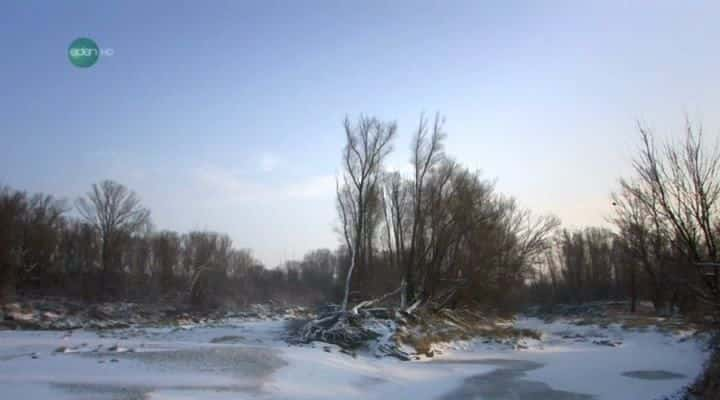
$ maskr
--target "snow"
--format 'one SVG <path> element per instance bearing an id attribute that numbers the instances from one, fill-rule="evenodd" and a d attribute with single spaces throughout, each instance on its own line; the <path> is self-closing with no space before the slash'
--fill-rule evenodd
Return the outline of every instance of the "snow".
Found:
<path id="1" fill-rule="evenodd" d="M 540 368 L 527 372 L 526 379 L 543 382 L 555 389 L 591 395 L 598 399 L 653 399 L 671 395 L 694 380 L 702 372 L 702 366 L 707 357 L 707 337 L 691 338 L 692 331 L 683 331 L 676 334 L 661 332 L 654 328 L 643 331 L 633 331 L 622 329 L 617 323 L 604 327 L 594 325 L 576 325 L 566 321 L 547 323 L 535 318 L 518 320 L 515 327 L 537 330 L 543 332 L 542 341 L 528 339 L 523 342 L 527 349 L 518 351 L 510 347 L 483 343 L 479 340 L 449 344 L 440 348 L 445 351 L 444 357 L 456 360 L 476 359 L 479 355 L 484 359 L 503 359 L 532 361 L 545 364 Z M 683 378 L 663 380 L 645 380 L 623 376 L 622 372 L 639 371 L 664 371 L 681 374 Z M 600 340 L 609 340 L 620 344 L 616 348 L 593 343 Z"/>
<path id="2" fill-rule="evenodd" d="M 273 375 L 273 380 L 267 387 L 267 391 L 271 398 L 318 399 L 336 399 L 341 397 L 351 399 L 378 398 L 399 398 L 432 399 L 450 391 L 454 387 L 459 386 L 464 378 L 472 375 L 490 372 L 493 367 L 477 365 L 470 368 L 466 366 L 430 365 L 426 363 L 411 363 L 389 358 L 380 359 L 369 357 L 352 358 L 340 353 L 317 352 L 310 348 L 293 348 L 283 354 L 290 364 Z"/>
<path id="3" fill-rule="evenodd" d="M 546 363 L 545 367 L 528 373 L 529 378 L 545 382 L 556 388 L 576 392 L 591 393 L 602 399 L 651 399 L 669 395 L 693 381 L 695 377 L 701 373 L 703 364 L 706 359 L 706 345 L 704 341 L 686 340 L 687 332 L 675 335 L 660 332 L 653 328 L 645 332 L 623 330 L 619 325 L 611 325 L 606 328 L 594 326 L 577 326 L 564 323 L 556 323 L 546 327 L 550 332 L 569 331 L 587 335 L 603 336 L 623 341 L 618 347 L 610 348 L 583 342 L 555 343 L 546 346 L 541 350 L 536 348 L 526 352 L 531 360 L 541 360 Z M 660 370 L 685 375 L 684 379 L 652 380 L 644 380 L 621 376 L 622 372 L 636 370 Z M 537 329 L 543 325 L 540 321 L 521 321 L 521 324 Z"/>
<path id="4" fill-rule="evenodd" d="M 338 347 L 319 343 L 308 346 L 289 346 L 282 340 L 284 321 L 230 319 L 218 324 L 145 329 L 128 329 L 96 332 L 81 330 L 71 332 L 25 331 L 0 331 L 0 392 L 3 398 L 46 399 L 128 399 L 145 397 L 151 399 L 338 399 L 414 398 L 419 400 L 442 398 L 480 398 L 489 392 L 502 399 L 508 385 L 521 392 L 523 387 L 546 390 L 547 398 L 650 399 L 673 394 L 695 379 L 708 355 L 706 348 L 707 339 L 689 330 L 671 334 L 652 328 L 642 331 L 629 331 L 618 326 L 575 325 L 568 321 L 547 322 L 524 318 L 516 321 L 516 327 L 539 330 L 543 333 L 541 340 L 525 339 L 516 346 L 480 339 L 436 345 L 438 357 L 410 362 L 403 362 L 390 357 L 376 358 L 372 348 L 353 357 L 340 352 Z M 632 371 L 664 371 L 669 379 L 653 380 L 621 375 Z M 513 372 L 497 387 L 479 378 L 503 369 Z M 576 394 L 580 397 L 552 397 L 560 392 Z M 620 343 L 615 347 L 594 342 Z"/>

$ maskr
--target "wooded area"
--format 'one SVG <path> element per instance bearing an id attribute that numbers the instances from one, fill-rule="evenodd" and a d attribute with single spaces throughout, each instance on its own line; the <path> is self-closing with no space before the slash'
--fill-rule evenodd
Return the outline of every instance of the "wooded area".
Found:
<path id="1" fill-rule="evenodd" d="M 657 145 L 652 131 L 639 125 L 640 148 L 633 162 L 635 175 L 620 179 L 618 191 L 612 194 L 612 204 L 615 212 L 611 220 L 616 230 L 590 229 L 573 232 L 563 231 L 558 235 L 554 248 L 546 254 L 546 261 L 534 286 L 537 292 L 556 301 L 570 301 L 579 302 L 610 297 L 632 299 L 632 309 L 635 310 L 637 299 L 650 299 L 658 312 L 665 314 L 676 312 L 711 311 L 717 314 L 719 297 L 718 288 L 719 270 L 717 249 L 720 224 L 718 217 L 718 199 L 720 195 L 720 151 L 717 143 L 710 144 L 705 141 L 701 129 L 688 122 L 683 139 Z"/>
<path id="2" fill-rule="evenodd" d="M 45 194 L 30 194 L 5 187 L 0 191 L 0 276 L 2 301 L 11 301 L 17 294 L 70 296 L 90 301 L 115 300 L 183 302 L 200 306 L 239 305 L 271 301 L 308 304 L 336 303 L 344 310 L 351 304 L 375 304 L 379 297 L 404 309 L 426 304 L 439 308 L 466 306 L 510 310 L 529 303 L 547 304 L 616 299 L 652 300 L 658 312 L 695 311 L 701 306 L 718 307 L 717 247 L 720 230 L 718 215 L 720 151 L 704 142 L 702 132 L 689 123 L 682 141 L 656 145 L 651 131 L 639 126 L 640 149 L 633 163 L 635 175 L 620 179 L 617 192 L 612 195 L 611 227 L 590 227 L 576 230 L 562 229 L 554 216 L 539 216 L 519 206 L 515 198 L 499 193 L 493 183 L 446 154 L 443 144 L 446 134 L 442 116 L 431 118 L 422 116 L 414 132 L 409 157 L 413 172 L 406 176 L 385 166 L 398 132 L 397 123 L 364 116 L 343 122 L 346 145 L 341 154 L 342 172 L 337 180 L 338 233 L 342 244 L 334 251 L 323 249 L 309 252 L 301 261 L 289 261 L 277 268 L 266 268 L 246 249 L 234 248 L 229 235 L 212 232 L 180 233 L 153 229 L 149 212 L 135 193 L 118 182 L 102 181 L 72 204 Z"/>
<path id="3" fill-rule="evenodd" d="M 197 231 L 184 234 L 170 231 L 153 231 L 149 211 L 142 206 L 137 195 L 122 185 L 112 181 L 104 181 L 93 186 L 87 196 L 77 200 L 75 205 L 79 216 L 73 216 L 67 202 L 42 194 L 32 195 L 5 187 L 0 192 L 0 247 L 2 298 L 5 302 L 13 300 L 17 292 L 27 295 L 53 295 L 75 297 L 89 301 L 188 302 L 199 306 L 240 305 L 272 301 L 292 303 L 315 302 L 336 296 L 334 280 L 337 255 L 328 250 L 311 251 L 300 261 L 287 263 L 283 268 L 267 269 L 253 257 L 250 250 L 233 248 L 229 235 L 213 232 Z"/>

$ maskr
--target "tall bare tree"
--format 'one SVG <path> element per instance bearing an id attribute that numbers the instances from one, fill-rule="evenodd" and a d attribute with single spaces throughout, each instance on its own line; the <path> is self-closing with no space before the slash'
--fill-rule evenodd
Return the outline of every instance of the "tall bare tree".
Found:
<path id="1" fill-rule="evenodd" d="M 443 141 L 446 136 L 443 130 L 444 120 L 437 113 L 431 130 L 426 118 L 422 115 L 413 140 L 411 161 L 414 169 L 414 174 L 412 198 L 412 219 L 410 234 L 409 252 L 404 261 L 405 265 L 405 271 L 403 280 L 405 288 L 405 298 L 410 303 L 415 300 L 417 285 L 415 271 L 419 269 L 420 258 L 425 252 L 426 243 L 425 236 L 424 194 L 426 177 L 443 158 Z"/>
<path id="2" fill-rule="evenodd" d="M 686 121 L 684 140 L 677 142 L 669 142 L 659 147 L 655 142 L 653 132 L 642 125 L 638 127 L 641 143 L 640 152 L 633 162 L 636 177 L 632 180 L 620 180 L 621 192 L 614 197 L 617 213 L 616 224 L 635 245 L 631 246 L 645 270 L 656 283 L 656 306 L 665 306 L 665 292 L 670 284 L 665 276 L 669 264 L 681 264 L 685 281 L 695 264 L 706 262 L 718 262 L 718 246 L 720 242 L 720 221 L 718 212 L 720 207 L 720 149 L 717 143 L 710 145 L 705 142 L 702 130 Z M 699 296 L 720 308 L 720 272 L 716 268 L 709 279 L 705 279 L 705 289 L 695 287 Z M 674 290 L 679 283 L 673 282 Z"/>
<path id="3" fill-rule="evenodd" d="M 618 229 L 618 234 L 628 254 L 647 276 L 654 306 L 659 311 L 666 308 L 667 293 L 671 277 L 669 273 L 670 250 L 673 234 L 673 230 L 663 215 L 656 192 L 649 190 L 643 189 L 641 183 L 621 180 L 621 191 L 612 195 L 615 211 L 614 223 Z"/>
<path id="4" fill-rule="evenodd" d="M 343 150 L 343 164 L 342 185 L 338 184 L 338 208 L 341 220 L 343 233 L 351 254 L 351 266 L 348 273 L 345 294 L 342 305 L 344 310 L 347 306 L 353 273 L 357 270 L 362 274 L 367 274 L 367 262 L 371 256 L 368 252 L 367 237 L 368 223 L 373 201 L 370 196 L 377 196 L 378 181 L 381 175 L 381 166 L 383 161 L 392 149 L 392 142 L 397 130 L 397 125 L 393 122 L 383 122 L 375 118 L 362 116 L 353 124 L 347 117 L 344 122 L 344 127 L 346 138 L 346 144 Z M 361 287 L 368 276 L 364 276 L 359 281 Z"/>
<path id="5" fill-rule="evenodd" d="M 135 192 L 131 191 L 123 185 L 111 180 L 107 180 L 92 185 L 92 189 L 85 197 L 77 199 L 76 208 L 81 217 L 89 224 L 95 227 L 101 238 L 102 248 L 101 254 L 102 260 L 102 266 L 101 293 L 106 293 L 108 275 L 116 266 L 120 241 L 124 235 L 130 235 L 137 232 L 150 223 L 150 211 L 142 206 L 138 197 Z"/>
<path id="6" fill-rule="evenodd" d="M 391 172 L 384 176 L 382 203 L 385 222 L 388 253 L 390 257 L 390 265 L 392 269 L 396 270 L 405 269 L 405 264 L 406 244 L 408 233 L 408 227 L 410 216 L 410 194 L 411 192 L 409 182 L 403 179 L 399 172 Z M 406 287 L 401 288 L 401 307 L 405 309 L 407 300 L 406 295 Z M 405 284 L 405 279 L 403 279 L 403 287 Z"/>
<path id="7" fill-rule="evenodd" d="M 683 247 L 682 249 L 692 261 L 717 261 L 718 232 L 717 230 L 718 206 L 720 198 L 720 150 L 716 144 L 711 148 L 703 140 L 702 129 L 695 129 L 688 120 L 684 142 L 668 143 L 660 149 L 654 143 L 652 131 L 642 126 L 639 127 L 642 144 L 640 155 L 634 160 L 634 167 L 639 179 L 634 193 L 636 197 L 645 203 L 656 201 L 664 218 L 670 223 Z M 623 183 L 623 187 L 633 188 Z"/>

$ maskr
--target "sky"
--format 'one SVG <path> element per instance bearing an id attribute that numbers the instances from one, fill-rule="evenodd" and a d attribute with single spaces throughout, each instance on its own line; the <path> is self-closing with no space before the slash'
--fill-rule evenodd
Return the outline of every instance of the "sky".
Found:
<path id="1" fill-rule="evenodd" d="M 0 34 L 7 50 L 0 63 L 0 183 L 22 190 L 46 192 L 71 200 L 87 192 L 91 184 L 107 178 L 119 181 L 138 193 L 158 229 L 219 231 L 229 233 L 237 248 L 248 248 L 269 267 L 301 256 L 309 249 L 338 246 L 334 194 L 344 140 L 342 120 L 364 114 L 399 123 L 399 133 L 387 166 L 406 172 L 410 155 L 409 142 L 421 114 L 441 113 L 446 119 L 446 153 L 496 183 L 498 188 L 538 214 L 554 213 L 569 227 L 605 224 L 612 211 L 609 198 L 620 176 L 631 175 L 631 159 L 638 145 L 638 120 L 669 140 L 681 137 L 686 117 L 703 125 L 707 138 L 717 140 L 720 129 L 720 51 L 720 2 L 610 1 L 283 1 L 173 1 L 79 2 L 15 1 L 0 4 Z M 78 37 L 90 38 L 113 56 L 102 56 L 91 68 L 75 68 L 67 58 L 68 45 Z"/>

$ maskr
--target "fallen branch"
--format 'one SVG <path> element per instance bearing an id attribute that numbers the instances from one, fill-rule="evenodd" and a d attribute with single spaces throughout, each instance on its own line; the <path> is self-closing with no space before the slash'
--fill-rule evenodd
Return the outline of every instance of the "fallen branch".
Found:
<path id="1" fill-rule="evenodd" d="M 358 314 L 359 310 L 363 308 L 368 307 L 375 304 L 380 303 L 395 295 L 399 294 L 402 289 L 402 285 L 396 289 L 378 298 L 373 299 L 364 301 L 358 304 L 352 308 L 352 314 Z"/>
<path id="2" fill-rule="evenodd" d="M 447 292 L 444 298 L 437 302 L 433 307 L 433 311 L 438 311 L 444 309 L 454 298 L 457 293 L 457 289 L 455 288 Z"/>
<path id="3" fill-rule="evenodd" d="M 378 347 L 378 351 L 383 354 L 391 356 L 399 359 L 402 361 L 409 361 L 412 359 L 410 354 L 401 350 L 397 346 L 393 346 L 386 344 L 382 344 Z"/>
<path id="4" fill-rule="evenodd" d="M 408 314 L 412 314 L 423 302 L 423 299 L 418 299 L 410 306 L 406 309 L 403 311 Z"/>

